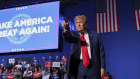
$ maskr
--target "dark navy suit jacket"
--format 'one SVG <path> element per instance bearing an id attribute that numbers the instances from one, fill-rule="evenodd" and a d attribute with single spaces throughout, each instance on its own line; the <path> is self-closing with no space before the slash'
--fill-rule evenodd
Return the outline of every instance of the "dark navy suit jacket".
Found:
<path id="1" fill-rule="evenodd" d="M 100 74 L 100 70 L 101 68 L 105 69 L 106 68 L 105 59 L 105 55 L 103 43 L 102 42 L 102 38 L 101 40 L 100 35 L 92 31 L 87 31 L 88 35 L 89 35 L 89 39 L 91 52 L 91 58 L 90 67 L 88 67 L 89 69 L 88 75 L 93 75 L 94 78 L 92 79 L 96 79 L 99 78 Z M 70 58 L 69 74 L 73 75 L 76 79 L 78 72 L 79 74 L 80 69 L 81 70 L 83 69 L 78 67 L 80 67 L 80 62 L 81 62 L 80 58 L 81 50 L 81 40 L 80 40 L 81 38 L 79 32 L 75 31 L 65 31 L 63 34 L 64 40 L 72 44 L 72 50 Z"/>

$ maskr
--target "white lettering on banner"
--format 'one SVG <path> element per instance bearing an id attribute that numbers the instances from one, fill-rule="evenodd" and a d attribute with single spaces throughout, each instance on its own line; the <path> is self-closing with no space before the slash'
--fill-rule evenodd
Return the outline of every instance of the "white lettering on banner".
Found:
<path id="1" fill-rule="evenodd" d="M 28 26 L 40 24 L 51 23 L 53 23 L 52 17 L 50 15 L 47 19 L 47 17 L 36 18 L 24 20 L 16 21 L 14 27 L 17 27 Z"/>
<path id="2" fill-rule="evenodd" d="M 14 25 L 14 27 L 18 27 L 27 26 L 40 24 L 51 23 L 53 23 L 53 20 L 51 16 L 48 16 L 48 17 L 34 18 L 30 19 L 20 20 L 19 21 L 17 20 Z M 8 21 L 10 22 L 4 22 L 0 23 L 0 29 L 4 29 L 5 27 L 5 29 L 12 28 L 12 21 Z"/>
<path id="3" fill-rule="evenodd" d="M 23 35 L 36 34 L 50 32 L 50 24 L 46 24 L 49 23 L 53 23 L 53 20 L 51 16 L 47 16 L 49 17 L 44 17 L 34 18 L 26 19 L 22 20 L 24 19 L 20 20 L 16 20 L 13 24 L 12 21 L 6 22 L 4 22 L 0 23 L 0 37 L 13 37 L 17 35 Z M 40 25 L 40 26 L 37 25 L 41 24 Z"/>
<path id="4" fill-rule="evenodd" d="M 25 28 L 27 29 L 22 28 L 19 34 L 20 35 L 32 34 L 37 33 L 35 34 L 39 33 L 42 33 L 49 32 L 49 30 L 50 26 L 43 26 L 45 27 L 41 26 L 40 27 L 36 28 L 38 27 L 29 28 Z"/>
<path id="5" fill-rule="evenodd" d="M 0 37 L 3 37 L 14 36 L 16 35 L 17 29 L 11 29 L 13 30 L 8 30 L 0 31 Z"/>
<path id="6" fill-rule="evenodd" d="M 12 49 L 12 51 L 23 51 L 25 49 L 23 48 L 15 48 L 17 49 Z"/>
<path id="7" fill-rule="evenodd" d="M 53 62 L 53 67 L 60 67 L 60 62 Z"/>
<path id="8" fill-rule="evenodd" d="M 48 22 L 53 23 L 52 17 L 50 15 L 47 20 L 47 23 L 50 23 Z"/>
<path id="9" fill-rule="evenodd" d="M 0 23 L 0 29 L 8 28 L 12 28 L 12 22 L 10 21 L 11 22 L 6 22 Z"/>

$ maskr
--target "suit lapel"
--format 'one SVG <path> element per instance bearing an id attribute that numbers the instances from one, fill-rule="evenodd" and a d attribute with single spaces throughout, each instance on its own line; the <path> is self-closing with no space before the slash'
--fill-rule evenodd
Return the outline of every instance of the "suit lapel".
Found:
<path id="1" fill-rule="evenodd" d="M 94 43 L 92 42 L 94 41 L 93 38 L 93 34 L 89 31 L 87 31 L 89 36 L 90 47 L 91 51 L 92 52 L 94 44 L 93 46 Z M 91 54 L 92 54 L 92 53 L 91 53 Z"/>

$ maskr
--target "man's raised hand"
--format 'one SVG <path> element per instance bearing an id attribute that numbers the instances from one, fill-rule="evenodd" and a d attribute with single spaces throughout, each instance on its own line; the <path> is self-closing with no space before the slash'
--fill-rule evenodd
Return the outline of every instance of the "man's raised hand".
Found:
<path id="1" fill-rule="evenodd" d="M 68 20 L 66 20 L 63 16 L 62 19 L 63 17 L 62 27 L 64 28 L 64 32 L 65 31 L 69 30 L 69 24 Z"/>

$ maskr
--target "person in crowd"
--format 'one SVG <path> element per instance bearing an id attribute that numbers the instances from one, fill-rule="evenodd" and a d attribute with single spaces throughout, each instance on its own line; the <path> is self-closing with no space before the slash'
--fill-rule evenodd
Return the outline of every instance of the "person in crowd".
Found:
<path id="1" fill-rule="evenodd" d="M 4 70 L 0 68 L 0 74 L 1 76 L 4 72 L 2 71 Z"/>
<path id="2" fill-rule="evenodd" d="M 23 74 L 21 68 L 17 68 L 15 71 L 14 76 L 15 74 L 15 79 L 23 79 Z"/>
<path id="3" fill-rule="evenodd" d="M 54 68 L 53 70 L 53 74 L 51 75 L 52 79 L 59 79 L 59 72 L 58 68 Z"/>
<path id="4" fill-rule="evenodd" d="M 30 67 L 26 67 L 26 69 L 23 74 L 23 78 L 26 79 L 32 79 L 32 70 L 31 72 Z"/>
<path id="5" fill-rule="evenodd" d="M 41 73 L 42 75 L 42 79 L 52 79 L 51 74 L 52 76 L 50 69 L 50 67 L 46 67 L 45 70 L 44 69 Z"/>
<path id="6" fill-rule="evenodd" d="M 8 79 L 6 77 L 8 73 L 8 69 L 6 68 L 2 76 L 2 79 Z"/>
<path id="7" fill-rule="evenodd" d="M 60 78 L 61 79 L 68 79 L 67 71 L 66 66 L 62 65 L 61 64 L 60 71 L 60 76 L 59 74 Z"/>
<path id="8" fill-rule="evenodd" d="M 37 67 L 36 67 L 34 72 L 33 75 L 33 79 L 42 79 L 41 73 Z"/>
<path id="9" fill-rule="evenodd" d="M 39 64 L 38 69 L 41 73 L 42 69 L 42 68 Z"/>

